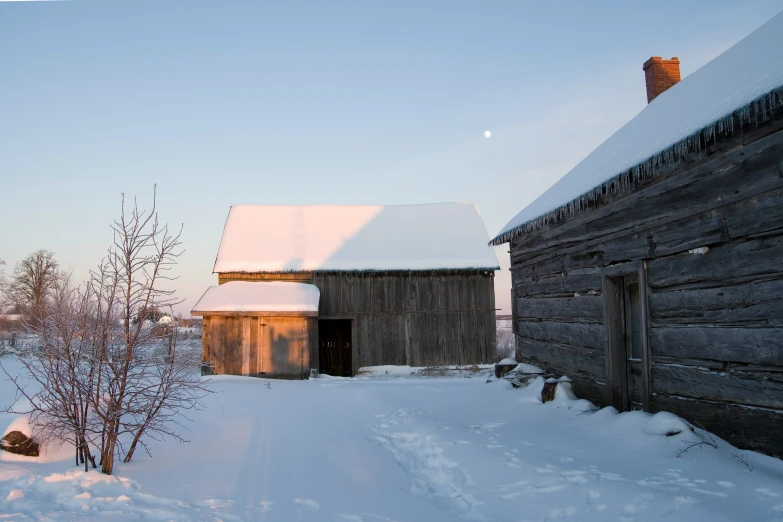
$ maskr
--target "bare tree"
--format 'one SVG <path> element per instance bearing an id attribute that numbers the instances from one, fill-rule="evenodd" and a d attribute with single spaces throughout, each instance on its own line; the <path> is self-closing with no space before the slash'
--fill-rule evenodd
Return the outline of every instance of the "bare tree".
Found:
<path id="1" fill-rule="evenodd" d="M 136 203 L 126 212 L 124 195 L 121 218 L 113 223 L 114 241 L 107 255 L 81 290 L 59 285 L 52 298 L 45 301 L 33 331 L 40 337 L 43 349 L 27 352 L 26 373 L 40 390 L 29 393 L 20 381 L 15 380 L 19 395 L 32 405 L 27 411 L 43 436 L 74 442 L 78 462 L 95 464 L 91 448 L 97 445 L 102 472 L 112 474 L 117 455 L 130 462 L 138 445 L 147 449 L 145 439 L 169 436 L 183 441 L 178 431 L 186 411 L 201 406 L 201 400 L 209 390 L 200 379 L 201 356 L 196 350 L 178 347 L 175 334 L 164 340 L 159 330 L 150 326 L 150 316 L 155 310 L 170 309 L 181 302 L 175 296 L 169 272 L 181 253 L 180 231 L 172 235 L 166 225 L 159 224 L 154 198 L 152 211 L 140 211 Z"/>
<path id="2" fill-rule="evenodd" d="M 28 316 L 40 321 L 45 310 L 46 301 L 62 276 L 59 270 L 59 265 L 52 252 L 42 249 L 34 252 L 26 257 L 15 266 L 8 285 L 9 298 L 23 309 Z"/>
<path id="3" fill-rule="evenodd" d="M 166 287 L 172 280 L 168 273 L 181 253 L 180 231 L 171 234 L 167 226 L 159 224 L 154 198 L 152 211 L 140 211 L 135 203 L 131 211 L 126 211 L 123 196 L 122 215 L 113 225 L 114 243 L 100 268 L 93 275 L 93 286 L 101 299 L 105 325 L 121 324 L 120 331 L 113 335 L 106 335 L 107 342 L 102 345 L 98 353 L 100 371 L 98 376 L 100 393 L 94 395 L 93 411 L 103 422 L 101 437 L 101 464 L 103 473 L 112 474 L 115 456 L 122 450 L 123 434 L 131 436 L 131 446 L 125 454 L 125 462 L 130 460 L 138 444 L 143 444 L 144 436 L 167 435 L 179 438 L 171 423 L 181 417 L 183 410 L 198 407 L 206 389 L 194 375 L 200 367 L 200 360 L 187 350 L 178 350 L 170 344 L 166 353 L 160 354 L 161 338 L 147 320 L 155 310 L 168 309 L 180 303 L 172 289 Z"/>

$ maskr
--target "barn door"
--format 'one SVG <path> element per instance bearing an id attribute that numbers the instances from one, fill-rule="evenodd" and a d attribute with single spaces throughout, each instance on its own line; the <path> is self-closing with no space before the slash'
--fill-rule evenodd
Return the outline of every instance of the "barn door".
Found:
<path id="1" fill-rule="evenodd" d="M 352 359 L 352 332 L 350 319 L 341 319 L 337 320 L 318 320 L 319 342 L 319 373 L 335 376 L 352 376 L 353 372 Z"/>

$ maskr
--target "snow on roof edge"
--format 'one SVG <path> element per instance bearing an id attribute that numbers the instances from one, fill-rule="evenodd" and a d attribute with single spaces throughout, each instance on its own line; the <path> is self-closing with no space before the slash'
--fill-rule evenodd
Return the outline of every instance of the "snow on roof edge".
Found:
<path id="1" fill-rule="evenodd" d="M 277 204 L 239 204 L 231 205 L 225 222 L 212 273 L 302 273 L 325 272 L 418 272 L 495 271 L 500 270 L 500 264 L 494 251 L 485 245 L 490 237 L 477 203 L 468 201 L 378 205 L 354 204 L 317 204 L 299 205 Z M 448 257 L 455 252 L 438 251 L 443 257 L 428 255 L 409 240 L 407 256 L 386 258 L 381 262 L 371 257 L 364 259 L 368 252 L 358 252 L 355 245 L 350 258 L 341 259 L 326 266 L 318 266 L 311 261 L 323 261 L 316 258 L 306 259 L 297 266 L 288 268 L 276 259 L 265 263 L 263 256 L 236 261 L 224 260 L 223 251 L 228 250 L 227 233 L 232 226 L 232 218 L 238 210 L 246 213 L 245 207 L 252 209 L 334 209 L 338 212 L 342 209 L 361 209 L 376 208 L 380 211 L 394 209 L 398 216 L 400 211 L 420 207 L 424 209 L 461 207 L 472 209 L 473 218 L 462 213 L 456 213 L 457 221 L 469 225 L 473 239 L 466 244 L 476 245 L 453 257 Z M 298 251 L 284 257 L 300 261 Z M 352 239 L 357 232 L 352 229 L 343 240 Z M 454 223 L 447 221 L 447 227 L 454 229 Z M 379 221 L 388 227 L 389 219 Z M 449 234 L 442 234 L 447 242 Z M 411 233 L 411 238 L 422 234 Z M 441 223 L 444 218 L 437 218 Z"/>
<path id="2" fill-rule="evenodd" d="M 220 249 L 228 222 L 229 217 L 231 213 L 231 209 L 232 209 L 234 205 L 230 205 L 229 210 L 224 221 L 224 225 L 223 229 L 221 233 L 221 238 L 215 256 L 215 260 L 213 264 L 213 269 L 212 274 L 216 274 L 215 268 L 216 268 L 218 261 Z"/>
<path id="3" fill-rule="evenodd" d="M 317 313 L 319 308 L 320 291 L 317 286 L 308 283 L 280 281 L 231 281 L 220 285 L 208 287 L 204 293 L 191 310 L 191 315 L 208 315 L 212 313 L 234 312 L 257 313 L 284 312 Z"/>
<path id="4" fill-rule="evenodd" d="M 783 107 L 783 84 L 728 113 L 688 136 L 659 151 L 640 163 L 612 177 L 574 199 L 536 217 L 500 233 L 489 242 L 489 246 L 498 246 L 509 242 L 515 238 L 541 229 L 553 222 L 557 222 L 565 216 L 571 217 L 594 206 L 608 195 L 630 194 L 636 190 L 636 180 L 654 178 L 664 171 L 666 165 L 688 156 L 690 150 L 701 151 L 701 139 L 713 139 L 718 136 L 729 137 L 734 136 L 735 118 L 739 120 L 739 125 L 755 123 L 757 127 L 769 120 L 772 112 Z"/>

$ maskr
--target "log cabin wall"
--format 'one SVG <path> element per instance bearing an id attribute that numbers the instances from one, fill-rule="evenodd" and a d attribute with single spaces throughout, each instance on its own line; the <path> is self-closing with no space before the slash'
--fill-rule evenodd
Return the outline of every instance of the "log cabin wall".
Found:
<path id="1" fill-rule="evenodd" d="M 352 359 L 354 375 L 360 367 L 380 365 L 406 365 L 417 366 L 489 363 L 496 359 L 496 318 L 494 292 L 494 272 L 489 270 L 466 271 L 320 272 L 309 273 L 219 274 L 219 281 L 238 280 L 293 280 L 315 284 L 321 291 L 318 319 L 352 319 L 354 355 Z M 313 338 L 313 367 L 317 368 L 317 327 Z"/>
<path id="2" fill-rule="evenodd" d="M 783 126 L 779 120 L 771 127 L 718 143 L 684 165 L 633 193 L 536 232 L 513 239 L 510 244 L 518 360 L 531 362 L 573 378 L 575 393 L 604 406 L 612 403 L 602 289 L 608 268 L 639 262 L 646 274 L 650 411 L 668 410 L 701 425 L 738 446 L 783 457 L 783 313 Z"/>
<path id="3" fill-rule="evenodd" d="M 238 313 L 224 313 L 220 314 L 205 314 L 203 320 L 202 360 L 209 363 L 206 373 L 297 379 L 307 378 L 310 370 L 311 338 L 312 325 L 316 322 L 316 318 L 292 314 L 247 315 Z"/>

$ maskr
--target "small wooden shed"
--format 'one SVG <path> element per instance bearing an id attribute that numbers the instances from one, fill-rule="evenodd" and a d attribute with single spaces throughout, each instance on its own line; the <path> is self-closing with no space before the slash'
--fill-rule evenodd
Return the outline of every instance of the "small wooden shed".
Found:
<path id="1" fill-rule="evenodd" d="M 309 284 L 282 282 L 249 282 L 236 281 L 209 288 L 198 302 L 190 314 L 203 317 L 202 359 L 204 363 L 203 374 L 227 374 L 294 379 L 306 378 L 309 373 L 312 330 L 317 327 L 316 319 L 320 293 L 317 287 Z"/>
<path id="2" fill-rule="evenodd" d="M 507 224 L 491 244 L 510 243 L 517 358 L 572 377 L 576 393 L 597 403 L 622 410 L 670 411 L 696 422 L 738 446 L 783 456 L 783 147 L 783 14 L 778 15 L 739 43 L 650 102 L 646 108 Z"/>
<path id="3" fill-rule="evenodd" d="M 440 203 L 417 205 L 312 205 L 308 206 L 236 205 L 229 210 L 214 269 L 220 286 L 212 290 L 220 294 L 222 288 L 240 281 L 263 292 L 272 287 L 251 285 L 267 284 L 308 286 L 320 290 L 320 301 L 312 310 L 308 340 L 310 370 L 337 376 L 354 376 L 361 367 L 384 365 L 462 365 L 494 362 L 496 355 L 496 333 L 494 287 L 494 271 L 500 268 L 493 250 L 487 246 L 489 236 L 476 206 L 470 203 Z M 199 307 L 195 312 L 205 315 L 205 356 L 237 359 L 232 365 L 214 367 L 219 373 L 245 373 L 237 368 L 250 364 L 235 351 L 236 339 L 249 327 L 231 326 L 225 317 L 237 316 L 231 296 L 226 296 L 220 307 L 209 309 L 225 315 L 209 315 Z M 265 319 L 281 310 L 266 309 Z"/>

